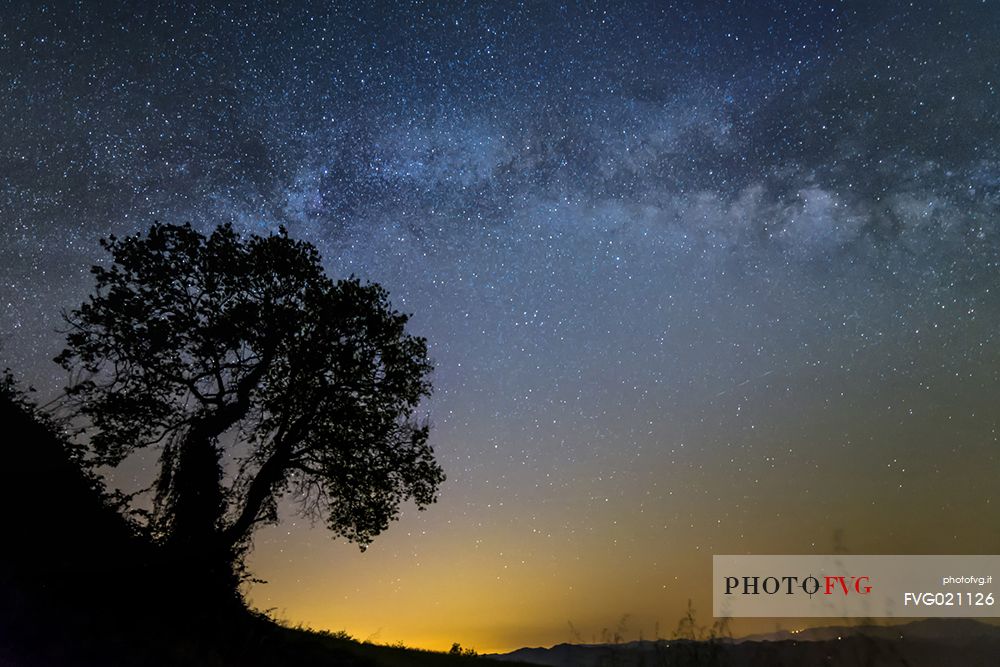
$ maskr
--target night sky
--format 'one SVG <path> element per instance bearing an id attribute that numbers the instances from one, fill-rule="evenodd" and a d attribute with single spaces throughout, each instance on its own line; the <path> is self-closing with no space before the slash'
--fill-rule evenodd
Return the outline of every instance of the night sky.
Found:
<path id="1" fill-rule="evenodd" d="M 143 231 L 155 220 L 268 234 L 281 226 L 320 248 L 329 275 L 379 281 L 431 347 L 435 392 L 423 409 L 433 424 L 431 441 L 448 476 L 438 503 L 420 514 L 411 509 L 364 553 L 293 516 L 257 534 L 251 603 L 283 619 L 379 641 L 445 649 L 455 640 L 483 651 L 593 639 L 628 615 L 626 637 L 670 635 L 691 597 L 702 622 L 711 622 L 711 555 L 730 553 L 1000 553 L 1000 447 L 998 437 L 1000 286 L 1000 6 L 990 2 L 747 2 L 720 3 L 402 3 L 297 3 L 290 7 L 140 3 L 124 9 L 91 3 L 8 3 L 0 14 L 0 325 L 3 361 L 47 400 L 67 379 L 51 359 L 61 348 L 60 312 L 78 305 L 93 287 L 89 266 L 104 260 L 97 239 Z M 111 473 L 113 483 L 130 489 L 147 483 L 153 469 L 138 459 Z M 766 620 L 736 630 L 772 629 Z"/>

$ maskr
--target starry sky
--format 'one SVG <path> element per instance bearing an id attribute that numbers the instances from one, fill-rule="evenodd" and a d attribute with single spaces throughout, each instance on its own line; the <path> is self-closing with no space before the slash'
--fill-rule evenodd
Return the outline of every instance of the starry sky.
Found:
<path id="1" fill-rule="evenodd" d="M 48 398 L 67 380 L 51 359 L 60 350 L 60 315 L 88 295 L 100 237 L 142 232 L 155 220 L 267 233 L 282 226 L 321 249 L 329 275 L 380 281 L 431 347 L 435 392 L 422 408 L 433 424 L 432 442 L 448 477 L 438 503 L 422 514 L 410 509 L 364 554 L 294 516 L 257 534 L 250 601 L 281 619 L 378 641 L 445 649 L 454 641 L 485 651 L 601 638 L 602 628 L 669 637 L 691 598 L 702 622 L 710 622 L 712 553 L 1000 553 L 996 398 L 1000 395 L 1000 227 L 1000 9 L 995 2 L 734 2 L 673 2 L 195 3 L 11 2 L 0 14 L 0 331 L 2 361 Z M 141 459 L 108 473 L 113 485 L 135 489 L 152 473 Z M 774 628 L 744 622 L 736 631 Z"/>

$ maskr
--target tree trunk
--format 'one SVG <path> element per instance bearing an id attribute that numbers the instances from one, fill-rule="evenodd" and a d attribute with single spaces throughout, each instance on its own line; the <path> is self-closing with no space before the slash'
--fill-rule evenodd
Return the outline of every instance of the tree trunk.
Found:
<path id="1" fill-rule="evenodd" d="M 238 583 L 233 568 L 233 556 L 220 539 L 220 528 L 224 508 L 220 456 L 215 437 L 207 434 L 204 428 L 194 427 L 181 445 L 172 481 L 170 508 L 170 532 L 166 544 L 168 552 L 183 583 L 203 595 L 232 595 Z"/>
<path id="2" fill-rule="evenodd" d="M 236 545 L 225 538 L 223 523 L 225 504 L 221 452 L 217 444 L 218 438 L 240 420 L 250 408 L 251 393 L 260 381 L 269 366 L 271 352 L 265 349 L 261 362 L 239 380 L 234 391 L 236 400 L 203 413 L 192 425 L 179 448 L 177 462 L 170 484 L 168 512 L 169 516 L 169 532 L 166 543 L 177 569 L 190 585 L 228 597 L 235 597 L 239 581 Z"/>

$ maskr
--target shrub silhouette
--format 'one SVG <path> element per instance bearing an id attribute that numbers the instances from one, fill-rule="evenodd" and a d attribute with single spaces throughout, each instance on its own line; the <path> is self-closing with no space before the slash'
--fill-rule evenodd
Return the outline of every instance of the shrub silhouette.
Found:
<path id="1" fill-rule="evenodd" d="M 148 534 L 170 551 L 172 562 L 200 591 L 234 595 L 254 528 L 277 520 L 278 498 L 292 493 L 303 513 L 322 519 L 333 533 L 365 546 L 397 517 L 401 502 L 412 499 L 420 510 L 433 503 L 444 476 L 428 443 L 428 426 L 414 422 L 413 411 L 430 390 L 426 340 L 406 333 L 407 316 L 392 310 L 384 288 L 353 279 L 333 281 L 324 274 L 316 248 L 285 233 L 242 239 L 228 224 L 205 236 L 188 225 L 154 224 L 147 234 L 101 241 L 113 260 L 110 268 L 95 266 L 96 292 L 68 316 L 67 347 L 55 360 L 72 373 L 66 403 L 91 426 L 89 464 L 115 467 L 137 449 L 162 447 Z M 223 474 L 228 457 L 235 463 L 235 474 Z"/>
<path id="2" fill-rule="evenodd" d="M 451 655 L 468 656 L 473 657 L 478 655 L 478 652 L 472 648 L 463 648 L 460 643 L 454 642 L 447 653 Z"/>

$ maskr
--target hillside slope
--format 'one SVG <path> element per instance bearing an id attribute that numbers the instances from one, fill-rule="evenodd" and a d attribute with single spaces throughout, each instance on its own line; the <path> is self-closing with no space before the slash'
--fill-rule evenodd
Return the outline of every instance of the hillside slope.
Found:
<path id="1" fill-rule="evenodd" d="M 0 520 L 5 548 L 0 549 L 0 666 L 118 665 L 123 666 L 209 665 L 215 667 L 273 665 L 415 665 L 459 667 L 464 664 L 483 664 L 477 658 L 363 644 L 333 635 L 283 627 L 243 606 L 242 602 L 208 604 L 175 573 L 158 549 L 137 535 L 103 497 L 98 483 L 85 475 L 72 459 L 71 448 L 58 430 L 18 395 L 9 382 L 0 383 L 0 420 L 6 436 L 0 442 Z"/>

